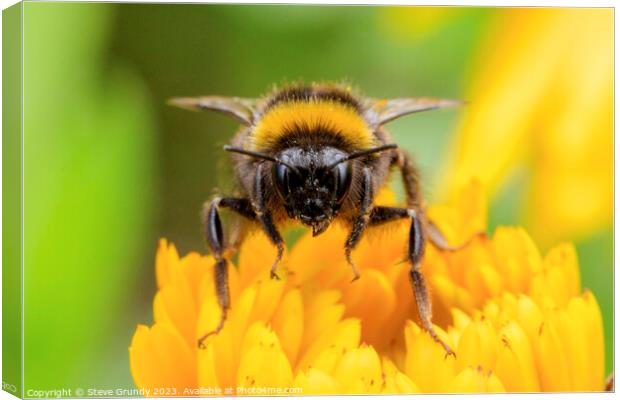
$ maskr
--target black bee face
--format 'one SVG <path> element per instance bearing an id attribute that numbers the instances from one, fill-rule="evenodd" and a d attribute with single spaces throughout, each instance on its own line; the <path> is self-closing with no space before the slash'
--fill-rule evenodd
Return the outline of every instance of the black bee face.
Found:
<path id="1" fill-rule="evenodd" d="M 284 203 L 289 216 L 298 220 L 305 225 L 311 227 L 315 236 L 323 232 L 334 218 L 350 189 L 352 174 L 351 165 L 348 161 L 334 164 L 348 155 L 342 151 L 331 147 L 316 149 L 289 148 L 280 153 L 277 158 L 284 162 L 273 165 L 273 179 L 278 192 Z"/>

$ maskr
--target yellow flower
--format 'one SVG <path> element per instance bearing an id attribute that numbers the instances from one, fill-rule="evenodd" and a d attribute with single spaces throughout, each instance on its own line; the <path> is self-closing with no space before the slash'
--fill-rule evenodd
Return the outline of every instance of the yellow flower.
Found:
<path id="1" fill-rule="evenodd" d="M 473 176 L 479 177 L 492 196 L 517 172 L 525 173 L 530 184 L 523 203 L 525 220 L 537 242 L 546 248 L 560 240 L 576 240 L 611 225 L 613 206 L 613 9 L 532 9 L 525 9 L 507 9 L 498 11 L 487 36 L 487 44 L 482 46 L 471 85 L 466 96 L 469 104 L 464 110 L 464 116 L 456 131 L 456 138 L 450 142 L 449 162 L 444 166 L 446 189 L 456 190 Z"/>
<path id="2" fill-rule="evenodd" d="M 271 280 L 264 267 L 265 260 L 274 258 L 275 252 L 263 235 L 252 235 L 242 246 L 238 269 L 231 267 L 230 280 L 232 307 L 225 325 L 220 333 L 209 338 L 203 351 L 197 348 L 197 338 L 217 325 L 220 313 L 215 296 L 212 274 L 213 258 L 192 253 L 180 259 L 175 247 L 162 240 L 157 254 L 156 267 L 158 290 L 154 302 L 154 323 L 152 327 L 138 326 L 129 350 L 131 370 L 136 385 L 150 395 L 264 394 L 287 394 L 283 390 L 292 390 L 291 394 L 332 393 L 410 393 L 418 391 L 416 386 L 387 360 L 383 360 L 372 347 L 360 344 L 360 321 L 353 318 L 342 318 L 344 307 L 339 302 L 339 291 L 297 287 L 286 281 Z"/>
<path id="3" fill-rule="evenodd" d="M 457 309 L 453 309 L 454 324 L 449 327 L 445 335 L 456 350 L 457 359 L 446 358 L 441 347 L 432 341 L 418 326 L 408 321 L 405 331 L 407 350 L 404 371 L 419 387 L 422 392 L 448 392 L 495 391 L 522 392 L 557 391 L 604 391 L 604 362 L 602 322 L 598 305 L 590 291 L 574 297 L 563 307 L 542 307 L 528 296 L 505 293 L 501 298 L 488 302 L 482 311 L 476 311 L 471 316 Z"/>
<path id="4" fill-rule="evenodd" d="M 238 268 L 230 267 L 231 309 L 223 331 L 208 338 L 205 349 L 198 349 L 196 339 L 216 326 L 220 315 L 213 284 L 213 258 L 192 253 L 180 259 L 174 247 L 162 240 L 156 259 L 158 291 L 154 301 L 154 326 L 138 326 L 129 351 L 132 375 L 137 386 L 151 395 L 246 394 L 318 394 L 604 390 L 604 361 L 602 319 L 594 296 L 588 291 L 581 293 L 576 253 L 570 244 L 559 245 L 543 257 L 525 231 L 518 228 L 499 228 L 491 237 L 478 239 L 456 253 L 441 253 L 429 246 L 422 266 L 431 286 L 435 308 L 434 320 L 439 335 L 456 351 L 456 358 L 446 356 L 445 350 L 414 322 L 417 317 L 408 276 L 409 265 L 404 262 L 408 231 L 405 220 L 368 233 L 354 253 L 362 278 L 351 284 L 351 271 L 342 254 L 346 231 L 336 225 L 319 237 L 303 236 L 282 261 L 282 281 L 269 280 L 269 269 L 276 252 L 262 234 L 249 235 L 240 250 Z M 432 207 L 428 212 L 454 244 L 486 226 L 485 204 L 480 185 L 474 182 L 462 190 L 455 206 Z M 394 204 L 394 195 L 383 191 L 377 203 Z M 157 388 L 174 388 L 174 393 L 156 393 Z"/>

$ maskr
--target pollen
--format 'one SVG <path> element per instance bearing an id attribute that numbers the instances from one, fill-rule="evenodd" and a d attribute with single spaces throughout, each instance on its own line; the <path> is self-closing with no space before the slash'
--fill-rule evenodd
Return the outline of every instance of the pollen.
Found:
<path id="1" fill-rule="evenodd" d="M 330 134 L 338 136 L 346 143 L 356 149 L 365 149 L 373 147 L 375 143 L 374 135 L 365 120 L 353 107 L 330 100 L 312 100 L 308 101 L 291 101 L 279 104 L 267 111 L 257 124 L 249 138 L 249 147 L 256 151 L 266 151 L 285 136 L 295 132 L 304 132 L 310 135 L 317 134 Z"/>

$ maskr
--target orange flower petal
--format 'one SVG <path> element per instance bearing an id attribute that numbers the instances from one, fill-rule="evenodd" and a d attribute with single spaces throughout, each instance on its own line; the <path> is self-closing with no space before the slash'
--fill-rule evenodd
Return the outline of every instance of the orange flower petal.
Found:
<path id="1" fill-rule="evenodd" d="M 150 333 L 150 329 L 146 326 L 142 325 L 138 325 L 129 348 L 130 368 L 136 386 L 141 389 L 149 389 L 157 386 L 160 379 L 160 372 L 155 353 L 152 350 L 152 346 Z"/>
<path id="2" fill-rule="evenodd" d="M 154 316 L 155 322 L 169 322 L 185 339 L 188 345 L 194 345 L 196 342 L 196 317 L 198 313 L 193 299 L 190 293 L 186 292 L 175 286 L 168 284 L 158 291 L 154 303 Z"/>
<path id="3" fill-rule="evenodd" d="M 339 265 L 345 261 L 343 248 L 346 238 L 346 232 L 342 226 L 338 225 L 332 225 L 326 232 L 319 236 L 314 237 L 309 233 L 302 236 L 297 242 L 291 254 L 289 263 L 291 271 L 297 284 L 303 284 L 319 275 L 326 268 L 332 269 L 335 265 Z M 338 276 L 346 272 L 341 269 Z M 333 275 L 333 271 L 329 271 Z"/>
<path id="4" fill-rule="evenodd" d="M 272 324 L 274 330 L 280 339 L 282 347 L 292 364 L 295 364 L 300 347 L 304 328 L 304 310 L 302 297 L 299 290 L 292 290 L 285 295 L 274 316 Z"/>
<path id="5" fill-rule="evenodd" d="M 304 301 L 307 305 L 307 311 L 304 315 L 304 332 L 301 349 L 308 349 L 311 344 L 316 341 L 318 337 L 328 331 L 334 330 L 344 313 L 344 306 L 337 303 L 341 296 L 340 292 L 333 290 L 316 292 L 316 290 L 311 290 L 303 294 Z"/>
<path id="6" fill-rule="evenodd" d="M 259 231 L 254 231 L 247 235 L 244 240 L 239 251 L 239 269 L 241 278 L 239 283 L 241 288 L 245 288 L 251 283 L 258 279 L 263 280 L 270 278 L 270 270 L 276 258 L 277 253 L 277 249 L 263 233 Z M 278 273 L 283 279 L 287 273 L 282 268 L 288 263 L 286 253 L 279 265 Z"/>
<path id="7" fill-rule="evenodd" d="M 195 354 L 189 348 L 182 337 L 172 328 L 164 324 L 156 324 L 150 329 L 142 326 L 138 327 L 130 348 L 131 367 L 133 372 L 143 387 L 150 388 L 176 388 L 178 393 L 182 393 L 184 389 L 195 387 L 197 380 L 197 363 Z"/>
<path id="8" fill-rule="evenodd" d="M 169 246 L 166 239 L 160 239 L 156 255 L 156 279 L 158 287 L 161 287 L 169 281 L 170 272 L 169 271 L 171 267 L 179 262 L 179 256 L 175 246 L 171 244 Z"/>
<path id="9" fill-rule="evenodd" d="M 384 274 L 374 269 L 366 269 L 360 279 L 350 284 L 350 288 L 346 291 L 343 301 L 347 310 L 345 316 L 349 316 L 356 317 L 363 320 L 362 329 L 362 339 L 366 342 L 373 343 L 381 340 L 381 336 L 385 333 L 382 328 L 385 322 L 391 315 L 395 307 L 397 300 L 394 290 L 387 280 Z"/>
<path id="10" fill-rule="evenodd" d="M 355 319 L 347 319 L 338 323 L 333 329 L 324 331 L 310 346 L 301 359 L 298 366 L 300 371 L 313 366 L 316 359 L 320 356 L 323 351 L 342 351 L 351 349 L 358 346 L 360 340 L 361 330 L 360 322 Z"/>

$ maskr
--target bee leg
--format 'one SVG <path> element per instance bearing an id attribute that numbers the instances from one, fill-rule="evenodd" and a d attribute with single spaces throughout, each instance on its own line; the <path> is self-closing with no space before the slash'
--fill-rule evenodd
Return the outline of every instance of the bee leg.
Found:
<path id="1" fill-rule="evenodd" d="M 420 264 L 424 254 L 425 242 L 422 217 L 416 210 L 422 210 L 422 198 L 419 186 L 419 175 L 413 159 L 403 150 L 399 150 L 394 162 L 400 170 L 406 195 L 408 209 L 404 209 L 411 222 L 409 237 L 409 243 L 408 258 L 412 265 L 410 272 L 410 277 L 420 319 L 424 328 L 434 340 L 442 345 L 448 355 L 455 355 L 449 346 L 440 339 L 434 330 L 431 322 L 432 314 L 432 309 L 427 287 L 420 268 Z M 388 222 L 387 214 L 395 214 L 395 219 L 403 215 L 403 211 L 377 211 L 376 220 L 382 220 L 377 223 Z M 432 234 L 429 235 L 432 242 Z"/>
<path id="2" fill-rule="evenodd" d="M 481 231 L 475 233 L 462 243 L 458 245 L 450 245 L 445 237 L 441 231 L 432 221 L 428 220 L 427 222 L 426 229 L 428 236 L 429 241 L 437 248 L 442 251 L 454 252 L 462 249 L 469 245 L 474 239 L 478 237 L 482 237 L 486 236 L 486 233 Z"/>
<path id="3" fill-rule="evenodd" d="M 401 218 L 411 218 L 411 223 L 409 237 L 409 247 L 407 257 L 412 266 L 410 272 L 410 277 L 420 319 L 423 327 L 430 335 L 433 339 L 444 347 L 447 355 L 454 355 L 454 353 L 447 344 L 440 339 L 434 329 L 431 321 L 432 317 L 432 308 L 427 287 L 420 266 L 424 253 L 425 240 L 422 225 L 422 216 L 417 213 L 415 209 L 400 208 L 394 207 L 375 207 L 370 218 L 370 225 L 378 225 Z"/>
<path id="4" fill-rule="evenodd" d="M 400 219 L 409 218 L 409 210 L 406 208 L 381 206 L 377 206 L 373 208 L 370 218 L 369 224 L 372 226 L 380 225 L 389 222 Z"/>
<path id="5" fill-rule="evenodd" d="M 419 179 L 419 174 L 414 161 L 409 154 L 401 149 L 397 150 L 397 156 L 393 161 L 400 170 L 403 184 L 405 191 L 407 206 L 409 208 L 420 209 L 422 201 L 422 194 L 420 190 Z"/>
<path id="6" fill-rule="evenodd" d="M 272 215 L 266 206 L 265 201 L 265 196 L 262 169 L 262 164 L 259 164 L 255 175 L 254 188 L 255 202 L 253 205 L 256 217 L 256 218 L 261 225 L 263 230 L 272 243 L 277 247 L 277 254 L 270 271 L 270 275 L 271 279 L 280 279 L 276 272 L 279 263 L 283 257 L 284 247 L 284 242 L 281 235 L 274 224 Z"/>
<path id="7" fill-rule="evenodd" d="M 225 322 L 230 304 L 229 288 L 228 283 L 228 263 L 223 254 L 225 248 L 223 231 L 221 221 L 219 214 L 219 207 L 225 207 L 249 219 L 255 218 L 249 199 L 235 198 L 222 198 L 216 197 L 210 202 L 205 204 L 203 213 L 205 230 L 208 245 L 216 261 L 214 271 L 214 275 L 216 294 L 221 311 L 221 315 L 220 320 L 216 328 L 212 331 L 207 333 L 198 339 L 198 344 L 199 348 L 204 348 L 204 342 L 209 336 L 219 333 L 223 327 Z"/>
<path id="8" fill-rule="evenodd" d="M 410 155 L 404 151 L 399 149 L 396 157 L 393 162 L 397 165 L 400 170 L 405 190 L 408 208 L 421 209 L 422 200 L 419 185 L 419 174 L 416 166 Z M 473 235 L 463 243 L 455 246 L 449 245 L 446 239 L 435 224 L 427 219 L 424 228 L 428 236 L 430 242 L 441 251 L 457 251 L 465 247 L 477 237 L 487 235 L 483 232 L 478 232 Z"/>
<path id="9" fill-rule="evenodd" d="M 357 245 L 370 220 L 370 216 L 372 209 L 372 204 L 373 192 L 371 172 L 368 168 L 364 168 L 363 172 L 364 174 L 362 186 L 362 196 L 360 209 L 360 213 L 353 222 L 353 226 L 345 244 L 345 254 L 347 261 L 351 268 L 354 276 L 352 282 L 360 278 L 360 273 L 352 258 L 351 253 Z"/>
<path id="10" fill-rule="evenodd" d="M 420 267 L 424 252 L 425 241 L 420 217 L 415 210 L 409 208 L 408 212 L 411 219 L 411 224 L 409 236 L 409 243 L 408 258 L 412 265 L 410 272 L 410 277 L 416 301 L 419 317 L 424 328 L 434 340 L 443 346 L 447 355 L 454 355 L 454 353 L 447 344 L 440 339 L 434 329 L 431 321 L 432 315 L 432 308 L 426 283 Z"/>

